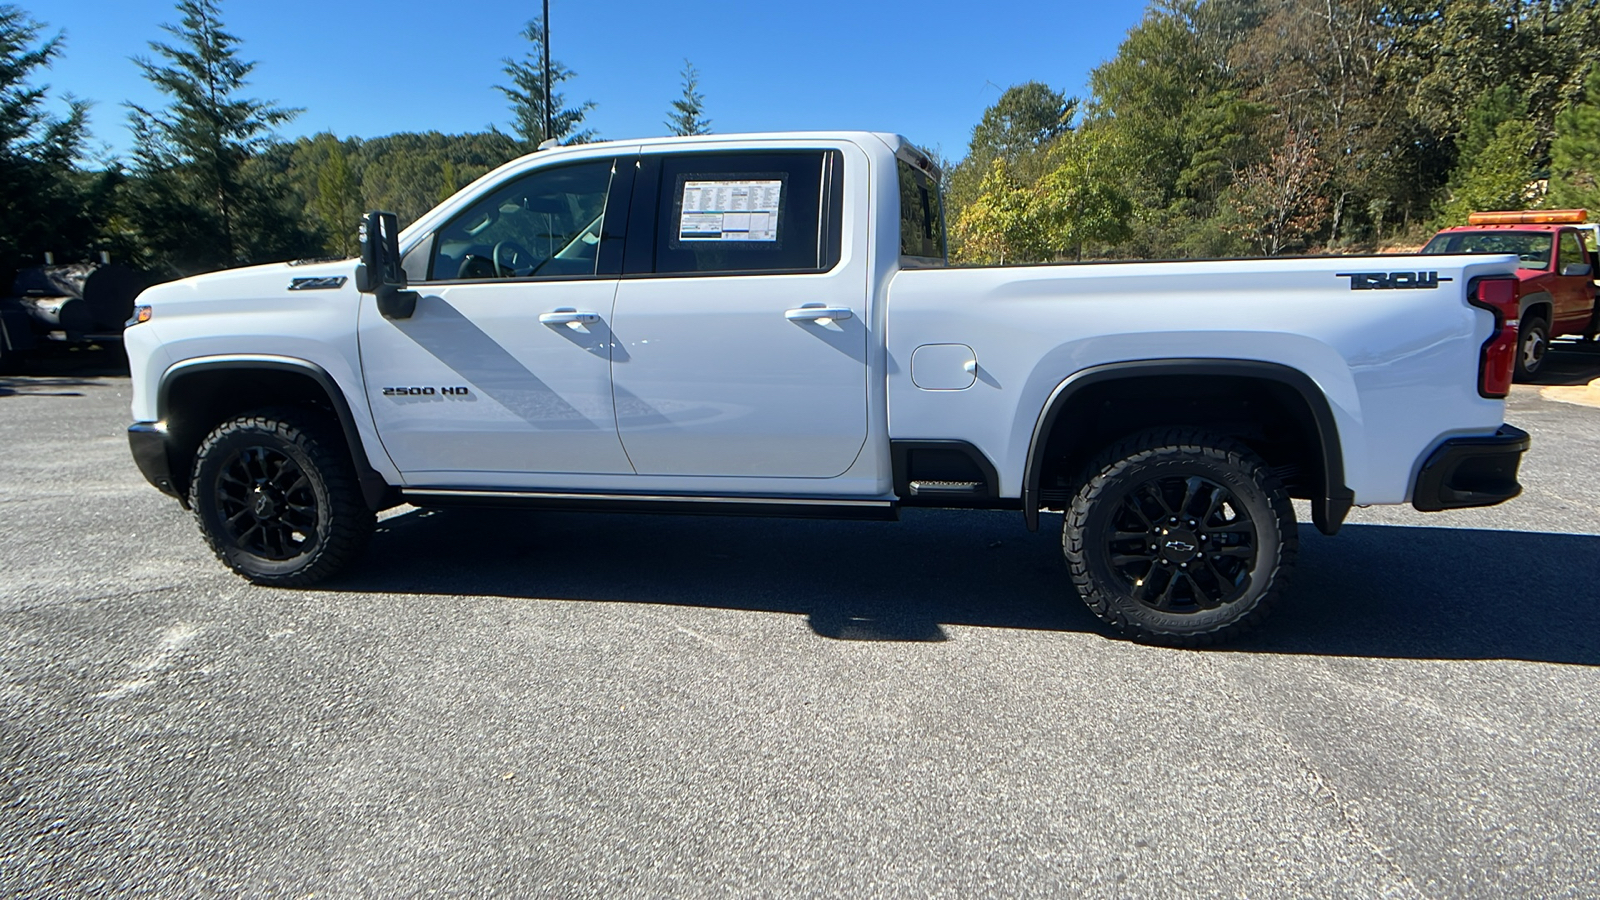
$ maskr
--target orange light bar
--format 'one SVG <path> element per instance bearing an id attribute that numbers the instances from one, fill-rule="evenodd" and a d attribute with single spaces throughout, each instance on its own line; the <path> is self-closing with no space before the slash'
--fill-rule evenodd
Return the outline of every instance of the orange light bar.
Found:
<path id="1" fill-rule="evenodd" d="M 1471 213 L 1468 218 L 1469 225 L 1561 224 L 1582 224 L 1587 221 L 1588 213 L 1586 209 L 1563 210 L 1477 212 Z"/>

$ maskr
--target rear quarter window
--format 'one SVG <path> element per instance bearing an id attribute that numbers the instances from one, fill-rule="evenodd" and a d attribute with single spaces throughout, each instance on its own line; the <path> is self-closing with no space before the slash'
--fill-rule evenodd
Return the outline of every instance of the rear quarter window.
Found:
<path id="1" fill-rule="evenodd" d="M 914 167 L 904 160 L 897 160 L 900 206 L 901 255 L 926 264 L 932 262 L 943 264 L 946 258 L 946 245 L 942 201 L 937 180 L 928 173 Z"/>

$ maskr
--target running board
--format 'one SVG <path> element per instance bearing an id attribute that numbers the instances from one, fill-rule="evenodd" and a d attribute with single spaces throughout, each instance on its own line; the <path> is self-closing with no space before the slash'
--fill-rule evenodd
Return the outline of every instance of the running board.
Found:
<path id="1" fill-rule="evenodd" d="M 415 488 L 401 490 L 405 501 L 418 507 L 494 507 L 529 508 L 562 511 L 596 511 L 640 513 L 835 519 L 898 520 L 898 504 L 889 500 L 866 500 L 850 498 L 797 498 L 775 497 L 611 494 L 572 492 L 545 492 Z"/>
<path id="2" fill-rule="evenodd" d="M 983 482 L 973 481 L 948 481 L 914 480 L 909 483 L 910 493 L 913 496 L 944 495 L 969 496 L 988 496 L 987 486 Z"/>

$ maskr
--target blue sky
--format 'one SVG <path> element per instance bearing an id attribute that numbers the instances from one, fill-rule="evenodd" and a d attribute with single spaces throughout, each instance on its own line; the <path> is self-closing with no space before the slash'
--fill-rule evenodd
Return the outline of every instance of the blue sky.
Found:
<path id="1" fill-rule="evenodd" d="M 963 155 L 973 125 L 1005 86 L 1036 79 L 1073 94 L 1085 94 L 1088 71 L 1109 57 L 1146 8 L 1142 0 L 1066 3 L 1031 0 L 999 4 L 941 2 L 757 3 L 704 0 L 694 3 L 551 0 L 553 57 L 578 73 L 566 86 L 568 99 L 593 99 L 598 105 L 586 122 L 608 140 L 661 134 L 669 103 L 679 95 L 679 72 L 686 57 L 696 65 L 715 132 L 830 129 L 895 130 L 956 160 Z M 226 28 L 242 39 L 242 58 L 258 62 L 247 95 L 306 110 L 278 132 L 287 138 L 330 130 L 341 136 L 374 137 L 401 131 L 510 129 L 506 101 L 493 85 L 505 82 L 501 59 L 526 52 L 519 31 L 541 4 L 477 0 L 455 3 L 223 0 Z M 180 19 L 170 0 L 13 0 L 54 31 L 66 30 L 66 51 L 40 80 L 94 102 L 91 123 L 96 144 L 124 154 L 130 143 L 123 103 L 161 104 L 131 60 Z"/>

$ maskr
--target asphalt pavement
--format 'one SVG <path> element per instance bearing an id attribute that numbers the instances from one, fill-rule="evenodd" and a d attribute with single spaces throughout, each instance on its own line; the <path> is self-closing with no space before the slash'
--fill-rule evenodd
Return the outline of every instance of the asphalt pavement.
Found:
<path id="1" fill-rule="evenodd" d="M 1301 526 L 1302 556 L 1290 601 L 1259 635 L 1217 651 L 1134 646 L 1107 633 L 1071 593 L 1053 526 L 1030 535 L 1016 513 L 909 511 L 898 524 L 404 509 L 385 517 L 363 561 L 321 590 L 251 587 L 211 559 L 187 513 L 143 482 L 126 451 L 129 381 L 112 356 L 59 354 L 33 376 L 0 378 L 0 894 L 23 897 L 461 895 L 583 897 L 1600 897 L 1600 409 L 1544 400 L 1535 385 L 1515 389 L 1507 420 L 1533 433 L 1522 497 L 1497 508 L 1426 515 L 1404 508 L 1358 510 L 1335 539 Z M 1600 356 L 1557 350 L 1548 383 L 1600 378 Z"/>

